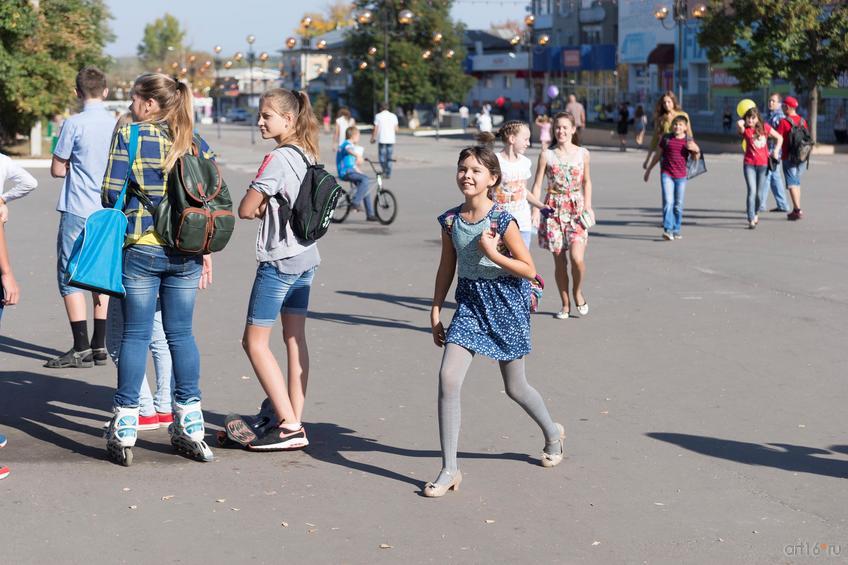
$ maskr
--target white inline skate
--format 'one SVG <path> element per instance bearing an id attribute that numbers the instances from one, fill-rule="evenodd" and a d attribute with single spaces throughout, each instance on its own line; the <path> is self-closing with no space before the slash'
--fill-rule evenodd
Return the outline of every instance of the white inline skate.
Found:
<path id="1" fill-rule="evenodd" d="M 107 440 L 107 452 L 110 459 L 124 466 L 130 466 L 133 460 L 132 447 L 136 444 L 139 412 L 139 407 L 113 407 L 113 416 L 104 435 Z"/>
<path id="2" fill-rule="evenodd" d="M 185 453 L 199 461 L 208 462 L 213 460 L 213 453 L 204 440 L 205 429 L 200 400 L 184 405 L 174 402 L 174 422 L 168 427 L 172 445 L 178 450 Z"/>

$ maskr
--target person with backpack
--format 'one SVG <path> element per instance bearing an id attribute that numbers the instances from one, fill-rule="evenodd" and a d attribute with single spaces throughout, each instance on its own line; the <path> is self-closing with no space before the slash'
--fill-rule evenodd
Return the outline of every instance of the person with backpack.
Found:
<path id="1" fill-rule="evenodd" d="M 777 132 L 783 137 L 782 155 L 783 169 L 786 185 L 789 191 L 793 209 L 787 216 L 787 220 L 794 221 L 803 219 L 803 212 L 801 208 L 801 176 L 808 166 L 809 156 L 812 150 L 813 143 L 806 120 L 797 113 L 798 103 L 797 99 L 791 96 L 786 96 L 783 101 L 783 108 L 785 116 L 778 125 Z"/>
<path id="2" fill-rule="evenodd" d="M 425 497 L 442 497 L 450 490 L 457 491 L 463 478 L 457 463 L 457 450 L 460 427 L 460 394 L 462 385 L 474 356 L 480 354 L 498 362 L 507 395 L 524 409 L 541 429 L 545 439 L 539 462 L 544 468 L 554 467 L 563 461 L 565 432 L 562 425 L 553 421 L 542 397 L 526 380 L 524 359 L 531 349 L 529 279 L 536 277 L 536 270 L 529 250 L 525 245 L 514 217 L 490 198 L 500 182 L 502 174 L 498 157 L 486 146 L 464 148 L 459 154 L 455 181 L 464 198 L 463 204 L 452 208 L 437 218 L 441 228 L 441 257 L 436 276 L 431 312 L 432 338 L 436 346 L 444 348 L 439 374 L 438 417 L 442 456 L 442 468 L 436 480 L 425 484 L 422 493 Z M 457 307 L 450 324 L 446 330 L 440 319 L 444 301 L 458 271 L 455 297 Z"/>
<path id="3" fill-rule="evenodd" d="M 216 170 L 207 160 L 213 155 L 204 140 L 194 137 L 192 97 L 187 85 L 161 73 L 146 73 L 136 79 L 131 91 L 133 124 L 122 127 L 113 138 L 102 189 L 102 206 L 111 208 L 119 198 L 126 180 L 128 186 L 124 208 L 128 220 L 123 257 L 123 284 L 127 292 L 122 302 L 124 321 L 118 364 L 118 385 L 113 401 L 113 416 L 106 434 L 108 455 L 114 460 L 125 465 L 132 463 L 132 448 L 136 440 L 139 415 L 139 393 L 146 366 L 158 295 L 161 301 L 162 322 L 173 362 L 174 421 L 169 430 L 172 445 L 201 461 L 212 461 L 213 454 L 204 440 L 205 429 L 201 403 L 199 353 L 193 333 L 192 321 L 197 290 L 212 282 L 211 255 L 184 251 L 185 241 L 175 243 L 169 214 L 160 212 L 165 207 L 179 213 L 178 200 L 185 174 L 191 174 L 194 188 L 201 189 L 212 198 L 214 190 L 207 175 L 198 170 L 198 163 Z M 219 193 L 223 192 L 221 178 L 212 178 Z M 196 163 L 187 161 L 197 151 Z"/>
<path id="4" fill-rule="evenodd" d="M 260 219 L 256 243 L 258 266 L 250 298 L 242 344 L 260 383 L 273 406 L 276 416 L 260 429 L 247 430 L 246 436 L 237 428 L 245 428 L 242 418 L 226 418 L 227 435 L 236 434 L 249 449 L 261 451 L 301 449 L 309 444 L 302 421 L 309 370 L 309 359 L 305 328 L 311 285 L 321 260 L 316 240 L 322 233 L 309 234 L 302 229 L 302 203 L 310 201 L 310 193 L 320 201 L 324 200 L 314 187 L 337 185 L 334 179 L 315 165 L 319 155 L 317 121 L 306 93 L 277 88 L 265 92 L 260 99 L 258 126 L 263 139 L 276 141 L 276 148 L 265 157 L 238 208 L 240 219 Z M 277 316 L 281 319 L 287 355 L 287 382 L 269 344 Z M 332 195 L 325 206 L 331 215 L 334 204 Z M 323 175 L 326 182 L 322 184 L 317 175 Z"/>

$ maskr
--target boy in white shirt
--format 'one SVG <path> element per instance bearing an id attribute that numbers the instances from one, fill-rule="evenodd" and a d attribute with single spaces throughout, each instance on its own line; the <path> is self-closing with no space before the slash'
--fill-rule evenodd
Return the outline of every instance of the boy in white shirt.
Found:
<path id="1" fill-rule="evenodd" d="M 371 143 L 378 142 L 378 148 L 379 160 L 384 173 L 385 178 L 390 178 L 392 171 L 393 147 L 396 141 L 396 134 L 398 130 L 398 119 L 396 115 L 388 110 L 388 106 L 385 102 L 380 105 L 380 112 L 374 117 L 374 129 L 372 130 Z"/>

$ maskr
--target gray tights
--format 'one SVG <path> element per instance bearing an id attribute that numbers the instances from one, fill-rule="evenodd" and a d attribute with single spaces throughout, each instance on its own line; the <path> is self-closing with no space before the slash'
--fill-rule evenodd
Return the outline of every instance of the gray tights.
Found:
<path id="1" fill-rule="evenodd" d="M 449 475 L 457 472 L 457 447 L 461 420 L 460 403 L 460 395 L 461 387 L 474 354 L 470 351 L 456 344 L 446 344 L 439 375 L 439 393 L 438 412 L 443 460 L 443 469 L 436 482 L 446 482 L 451 480 Z M 524 358 L 499 362 L 506 393 L 523 408 L 540 427 L 544 434 L 546 442 L 546 451 L 553 453 L 559 450 L 559 431 L 551 418 L 540 394 L 527 383 L 524 368 Z"/>

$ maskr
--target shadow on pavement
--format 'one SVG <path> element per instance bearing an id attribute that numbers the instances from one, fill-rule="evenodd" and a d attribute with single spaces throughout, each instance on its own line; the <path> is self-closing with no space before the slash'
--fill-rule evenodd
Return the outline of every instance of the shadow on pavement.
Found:
<path id="1" fill-rule="evenodd" d="M 430 334 L 432 329 L 422 326 L 417 326 L 410 323 L 406 320 L 402 320 L 375 316 L 348 314 L 325 313 L 312 311 L 308 311 L 308 318 L 318 320 L 333 322 L 348 325 L 360 325 L 410 330 L 424 332 Z"/>
<path id="2" fill-rule="evenodd" d="M 330 423 L 311 423 L 308 427 L 311 439 L 310 444 L 305 451 L 310 456 L 320 461 L 379 476 L 421 487 L 427 481 L 368 463 L 352 460 L 346 457 L 346 453 L 359 453 L 378 452 L 407 457 L 441 458 L 441 452 L 436 450 L 418 450 L 402 448 L 380 444 L 376 440 L 355 435 L 355 430 Z M 475 453 L 459 452 L 458 457 L 462 459 L 486 459 L 509 460 L 531 463 L 538 462 L 526 454 L 512 453 Z M 433 468 L 433 477 L 437 475 L 439 468 Z"/>
<path id="3" fill-rule="evenodd" d="M 46 361 L 52 358 L 63 354 L 64 352 L 51 348 L 15 339 L 4 336 L 0 336 L 0 352 L 7 353 L 18 356 L 23 357 Z"/>
<path id="4" fill-rule="evenodd" d="M 115 387 L 89 383 L 64 376 L 54 376 L 24 371 L 0 371 L 0 429 L 14 428 L 40 442 L 63 449 L 71 455 L 77 454 L 96 460 L 106 460 L 105 441 L 103 437 L 103 425 L 109 418 Z M 174 458 L 175 452 L 164 429 L 151 432 L 140 432 L 136 447 L 162 455 L 155 458 L 145 457 L 147 461 L 173 461 L 181 464 L 180 458 Z M 43 445 L 31 444 L 22 457 L 28 460 L 57 460 L 55 451 Z M 204 410 L 205 417 L 209 423 L 223 422 L 224 416 Z M 155 441 L 147 440 L 145 436 L 152 438 L 155 434 Z M 89 422 L 78 422 L 82 418 Z"/>
<path id="5" fill-rule="evenodd" d="M 420 311 L 429 311 L 432 303 L 432 298 L 425 298 L 395 295 L 379 293 L 340 290 L 335 292 L 339 294 L 365 299 L 388 303 Z M 456 304 L 449 301 L 445 301 L 442 307 L 456 309 Z"/>
<path id="6" fill-rule="evenodd" d="M 786 444 L 776 443 L 763 444 L 749 443 L 710 437 L 684 434 L 655 432 L 646 434 L 648 437 L 677 445 L 688 450 L 705 455 L 745 464 L 820 475 L 838 478 L 848 478 L 848 461 L 823 458 L 817 455 L 830 455 L 835 452 L 842 453 L 848 452 L 848 446 L 832 446 L 831 450 Z"/>

